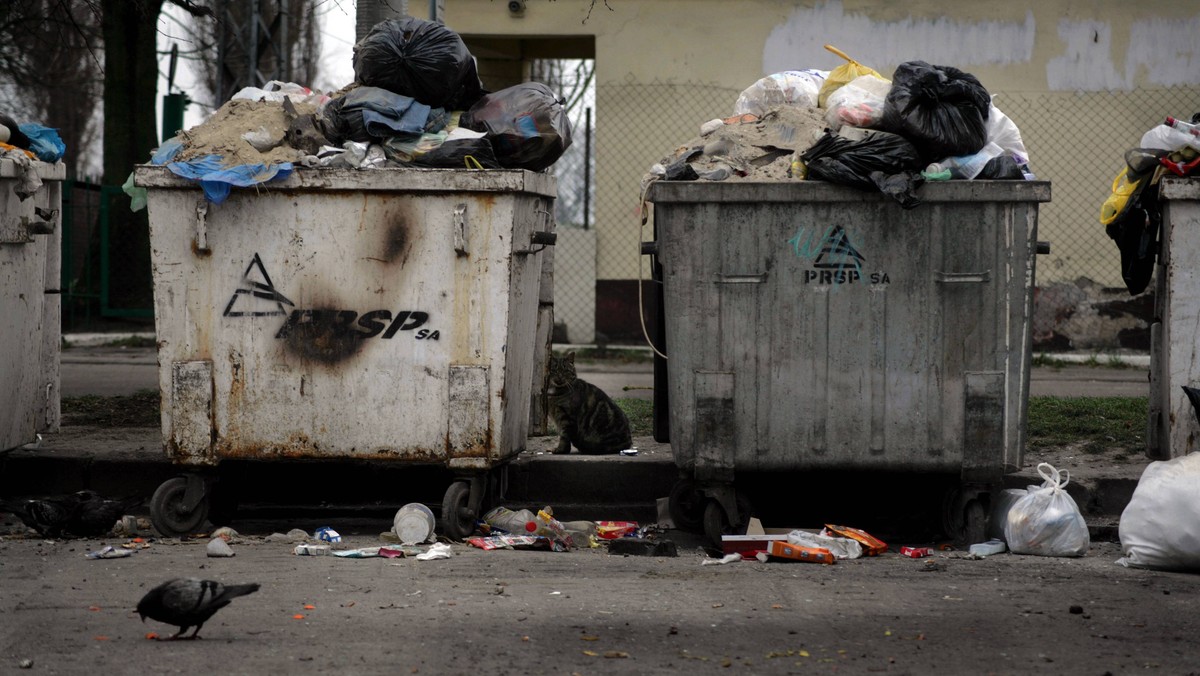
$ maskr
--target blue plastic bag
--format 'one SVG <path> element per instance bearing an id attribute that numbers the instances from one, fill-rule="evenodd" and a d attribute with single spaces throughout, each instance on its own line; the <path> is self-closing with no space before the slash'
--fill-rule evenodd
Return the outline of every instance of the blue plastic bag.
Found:
<path id="1" fill-rule="evenodd" d="M 29 150 L 35 154 L 40 161 L 52 163 L 59 161 L 64 156 L 66 148 L 56 129 L 48 128 L 35 123 L 18 124 L 18 129 L 30 139 L 30 146 Z"/>

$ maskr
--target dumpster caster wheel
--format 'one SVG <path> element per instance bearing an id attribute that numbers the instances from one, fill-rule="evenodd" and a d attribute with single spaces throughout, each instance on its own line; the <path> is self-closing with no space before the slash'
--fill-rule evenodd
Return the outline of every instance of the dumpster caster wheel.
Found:
<path id="1" fill-rule="evenodd" d="M 187 487 L 187 479 L 183 477 L 174 477 L 162 483 L 154 493 L 150 503 L 151 520 L 154 528 L 165 537 L 179 537 L 196 532 L 207 518 L 209 503 L 207 497 L 201 500 L 190 512 L 183 509 L 184 498 Z"/>
<path id="2" fill-rule="evenodd" d="M 470 483 L 463 481 L 455 481 L 447 490 L 442 503 L 442 534 L 453 540 L 460 541 L 471 534 L 474 530 L 475 524 L 475 515 L 469 508 Z"/>
<path id="3" fill-rule="evenodd" d="M 983 542 L 986 540 L 986 516 L 983 504 L 979 499 L 972 499 L 965 505 L 963 519 L 963 536 L 967 545 Z"/>
<path id="4" fill-rule="evenodd" d="M 687 479 L 681 479 L 674 484 L 669 495 L 668 510 L 677 529 L 693 532 L 698 532 L 702 530 L 704 525 L 704 517 L 706 509 L 705 496 L 699 491 L 695 482 Z"/>
<path id="5" fill-rule="evenodd" d="M 722 535 L 742 535 L 746 533 L 752 509 L 749 499 L 740 493 L 736 493 L 736 500 L 740 523 L 731 523 L 725 510 L 719 501 L 710 499 L 706 504 L 703 519 L 703 526 L 706 537 L 717 547 L 722 547 Z"/>

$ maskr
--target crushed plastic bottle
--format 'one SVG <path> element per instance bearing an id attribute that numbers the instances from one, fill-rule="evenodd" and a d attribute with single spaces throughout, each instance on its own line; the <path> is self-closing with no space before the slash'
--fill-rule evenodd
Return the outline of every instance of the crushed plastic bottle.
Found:
<path id="1" fill-rule="evenodd" d="M 552 509 L 547 506 L 538 512 L 533 522 L 534 528 L 531 532 L 536 535 L 544 536 L 553 541 L 561 542 L 568 548 L 574 547 L 573 538 L 562 523 L 553 517 Z"/>
<path id="2" fill-rule="evenodd" d="M 523 535 L 534 530 L 529 526 L 535 522 L 535 515 L 527 509 L 513 510 L 499 506 L 484 514 L 482 521 L 493 529 L 516 535 Z"/>

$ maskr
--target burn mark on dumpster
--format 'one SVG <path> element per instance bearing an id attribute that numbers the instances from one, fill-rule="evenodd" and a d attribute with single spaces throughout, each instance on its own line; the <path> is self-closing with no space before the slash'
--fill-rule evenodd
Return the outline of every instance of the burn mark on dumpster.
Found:
<path id="1" fill-rule="evenodd" d="M 399 262 L 402 264 L 406 261 L 412 242 L 410 219 L 402 215 L 394 216 L 384 233 L 384 241 L 381 250 L 385 261 L 389 263 Z"/>

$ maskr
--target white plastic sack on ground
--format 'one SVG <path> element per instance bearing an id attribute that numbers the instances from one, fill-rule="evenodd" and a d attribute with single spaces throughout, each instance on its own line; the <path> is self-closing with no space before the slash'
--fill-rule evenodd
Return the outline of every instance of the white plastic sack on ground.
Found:
<path id="1" fill-rule="evenodd" d="M 1005 489 L 994 495 L 993 494 L 986 532 L 986 538 L 1004 540 L 1004 529 L 1009 511 L 1015 502 L 1029 492 L 1025 489 Z"/>
<path id="2" fill-rule="evenodd" d="M 786 105 L 805 108 L 816 107 L 818 94 L 829 72 L 810 69 L 796 71 L 785 71 L 764 77 L 743 91 L 735 103 L 734 115 L 753 114 L 760 117 L 771 109 Z"/>
<path id="3" fill-rule="evenodd" d="M 860 543 L 849 538 L 833 537 L 800 530 L 792 530 L 787 537 L 787 543 L 803 547 L 827 549 L 837 559 L 856 559 L 862 556 L 862 547 Z"/>
<path id="4" fill-rule="evenodd" d="M 1200 571 L 1200 453 L 1193 453 L 1170 460 L 1152 462 L 1146 467 L 1132 496 L 1121 517 L 1119 524 L 1119 536 L 1124 556 L 1117 562 L 1126 566 L 1160 569 Z"/>
<path id="5" fill-rule="evenodd" d="M 1026 495 L 1016 500 L 1009 510 L 1004 532 L 1009 549 L 1015 553 L 1045 556 L 1070 557 L 1084 556 L 1088 550 L 1090 542 L 1087 526 L 1074 500 L 1064 489 L 1069 482 L 1069 472 L 1061 472 L 1047 463 L 1040 463 L 1037 468 L 1039 474 L 1045 480 L 1041 486 L 1030 488 Z"/>
<path id="6" fill-rule="evenodd" d="M 836 130 L 845 125 L 868 128 L 876 126 L 881 121 L 886 97 L 891 88 L 891 82 L 873 75 L 864 75 L 856 78 L 831 93 L 826 100 L 826 108 L 825 119 L 832 129 Z"/>

